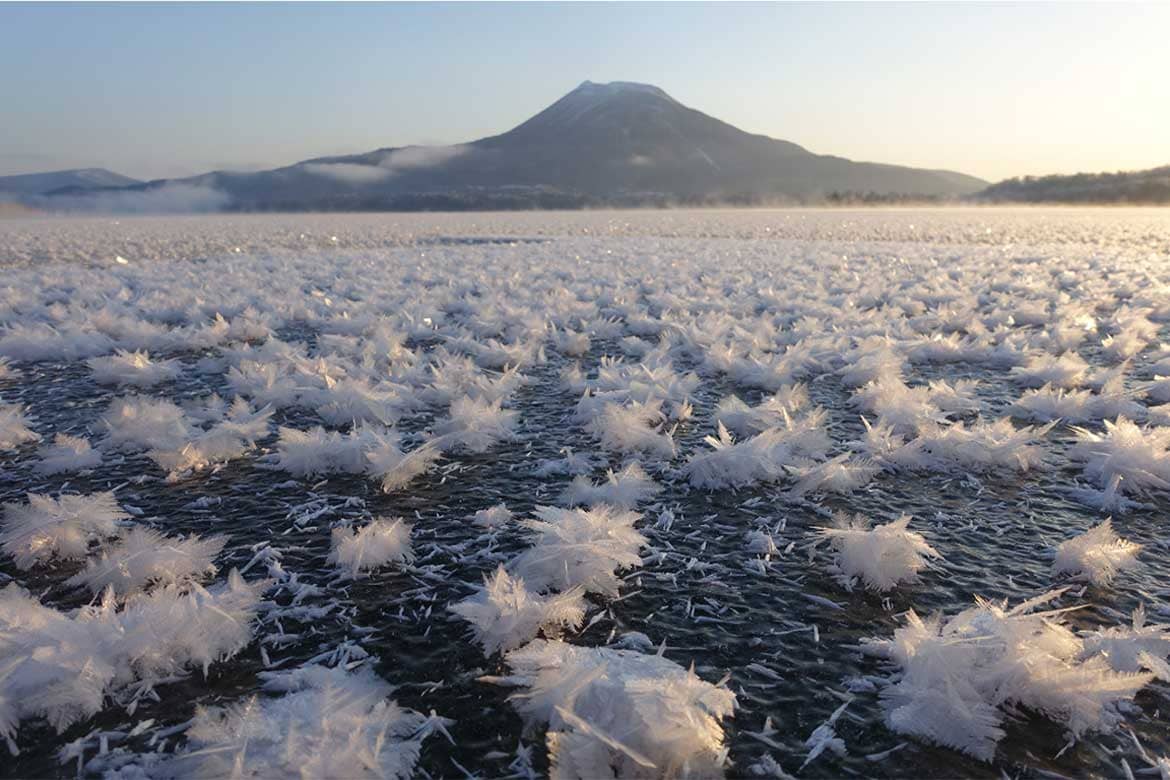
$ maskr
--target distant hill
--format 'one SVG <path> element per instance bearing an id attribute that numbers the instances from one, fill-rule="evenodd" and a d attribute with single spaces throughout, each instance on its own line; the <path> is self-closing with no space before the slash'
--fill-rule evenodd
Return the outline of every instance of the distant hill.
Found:
<path id="1" fill-rule="evenodd" d="M 56 193 L 48 207 L 85 208 L 87 204 L 137 210 L 159 205 L 166 210 L 391 210 L 577 207 L 597 205 L 644 205 L 823 201 L 832 193 L 860 193 L 931 198 L 954 197 L 981 190 L 987 182 L 960 173 L 855 161 L 810 152 L 791 142 L 751 134 L 679 103 L 658 87 L 628 82 L 598 84 L 587 81 L 536 115 L 505 133 L 454 146 L 384 148 L 363 154 L 316 158 L 273 170 L 257 172 L 213 172 L 199 176 L 83 192 Z"/>
<path id="2" fill-rule="evenodd" d="M 992 202 L 1111 204 L 1143 204 L 1147 205 L 1170 204 L 1170 165 L 1143 171 L 1027 177 L 1009 179 L 993 185 L 975 195 L 976 200 Z"/>
<path id="3" fill-rule="evenodd" d="M 139 180 L 124 176 L 105 169 L 97 168 L 87 168 L 8 176 L 0 176 L 0 193 L 15 196 L 28 196 L 45 195 L 61 191 L 80 191 L 98 189 L 123 187 L 140 184 Z"/>

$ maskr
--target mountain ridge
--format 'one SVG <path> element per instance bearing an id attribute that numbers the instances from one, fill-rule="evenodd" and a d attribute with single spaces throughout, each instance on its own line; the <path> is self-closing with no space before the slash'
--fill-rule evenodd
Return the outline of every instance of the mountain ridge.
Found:
<path id="1" fill-rule="evenodd" d="M 103 191 L 71 192 L 54 202 L 68 206 L 113 193 L 124 203 L 170 189 L 169 203 L 182 205 L 185 194 L 200 193 L 200 204 L 215 210 L 392 210 L 482 208 L 567 207 L 704 202 L 762 202 L 789 199 L 814 199 L 839 191 L 944 197 L 964 195 L 984 188 L 988 182 L 953 171 L 927 170 L 816 154 L 795 143 L 748 132 L 680 103 L 659 87 L 635 82 L 583 83 L 539 112 L 502 133 L 451 146 L 386 147 L 363 153 L 312 158 L 271 170 L 245 173 L 218 171 L 180 179 L 164 179 Z"/>
<path id="2" fill-rule="evenodd" d="M 0 193 L 15 195 L 46 195 L 58 190 L 71 188 L 82 189 L 98 189 L 136 185 L 144 182 L 103 168 L 80 168 L 54 171 L 0 176 Z"/>

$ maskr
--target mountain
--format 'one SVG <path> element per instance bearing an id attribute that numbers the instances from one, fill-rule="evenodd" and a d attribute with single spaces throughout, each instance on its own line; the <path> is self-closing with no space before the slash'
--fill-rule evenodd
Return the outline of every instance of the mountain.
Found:
<path id="1" fill-rule="evenodd" d="M 1147 170 L 1125 172 L 1028 177 L 1009 179 L 995 184 L 976 194 L 975 199 L 994 202 L 1134 204 L 1170 204 L 1170 165 Z"/>
<path id="2" fill-rule="evenodd" d="M 793 143 L 749 133 L 679 103 L 658 87 L 628 82 L 598 84 L 587 81 L 544 110 L 505 133 L 454 146 L 384 148 L 363 154 L 316 158 L 274 170 L 250 173 L 216 172 L 185 179 L 155 181 L 118 190 L 84 194 L 80 199 L 117 192 L 122 204 L 159 195 L 168 203 L 183 203 L 189 196 L 214 207 L 238 210 L 378 209 L 570 207 L 651 203 L 762 202 L 790 199 L 814 200 L 842 192 L 949 197 L 973 192 L 987 186 L 983 180 L 958 173 L 852 161 L 813 153 Z"/>
<path id="3" fill-rule="evenodd" d="M 87 168 L 8 176 L 0 176 L 0 194 L 23 196 L 46 195 L 57 191 L 66 190 L 76 191 L 109 188 L 117 188 L 140 184 L 139 180 L 124 176 L 105 169 L 97 168 Z"/>

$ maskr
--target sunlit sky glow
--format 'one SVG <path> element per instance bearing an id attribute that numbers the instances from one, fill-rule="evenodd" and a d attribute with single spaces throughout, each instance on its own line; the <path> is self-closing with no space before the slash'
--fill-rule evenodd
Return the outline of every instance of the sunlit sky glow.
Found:
<path id="1" fill-rule="evenodd" d="M 658 84 L 679 101 L 743 128 L 801 144 L 813 151 L 865 160 L 958 170 L 993 180 L 1015 175 L 1146 168 L 1170 163 L 1170 4 L 795 4 L 742 5 L 558 4 L 418 4 L 0 5 L 0 105 L 4 105 L 0 150 L 0 174 L 99 166 L 143 178 L 189 175 L 212 169 L 273 167 L 309 157 L 416 143 L 454 143 L 502 132 L 531 115 L 583 81 L 631 80 Z"/>

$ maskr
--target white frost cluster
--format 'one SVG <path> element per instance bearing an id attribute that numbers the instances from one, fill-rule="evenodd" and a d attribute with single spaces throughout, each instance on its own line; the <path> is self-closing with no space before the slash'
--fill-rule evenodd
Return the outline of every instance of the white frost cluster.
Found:
<path id="1" fill-rule="evenodd" d="M 350 474 L 363 474 L 370 466 L 369 454 L 390 445 L 397 449 L 396 434 L 386 430 L 364 425 L 359 425 L 346 434 L 317 426 L 307 431 L 285 427 L 278 428 L 279 438 L 277 444 L 277 465 L 282 469 L 296 476 L 304 477 L 339 473 Z"/>
<path id="2" fill-rule="evenodd" d="M 991 422 L 979 420 L 969 426 L 962 422 L 934 427 L 922 432 L 915 441 L 923 464 L 931 470 L 944 471 L 955 469 L 979 472 L 1006 470 L 1025 472 L 1044 466 L 1043 451 L 1036 443 L 1046 435 L 1051 426 L 1039 428 L 1025 427 L 1017 429 L 1007 417 Z"/>
<path id="3" fill-rule="evenodd" d="M 441 450 L 431 442 L 407 451 L 401 450 L 401 436 L 396 430 L 361 424 L 344 434 L 317 426 L 307 431 L 285 427 L 279 429 L 276 457 L 278 467 L 300 477 L 335 474 L 363 474 L 381 482 L 384 491 L 391 492 L 401 489 L 429 470 L 441 455 Z"/>
<path id="4" fill-rule="evenodd" d="M 109 449 L 133 452 L 154 448 L 159 450 L 176 449 L 183 446 L 191 434 L 191 423 L 180 407 L 170 401 L 140 396 L 129 396 L 113 400 L 108 409 L 99 419 L 99 427 L 105 431 L 104 446 Z"/>
<path id="5" fill-rule="evenodd" d="M 199 707 L 187 733 L 187 747 L 163 767 L 167 776 L 186 777 L 310 777 L 325 780 L 356 780 L 360 778 L 405 780 L 413 776 L 423 741 L 435 728 L 442 730 L 447 721 L 429 718 L 389 700 L 393 688 L 364 667 L 356 671 L 308 665 L 289 672 L 263 673 L 265 691 L 284 694 L 275 698 L 255 696 L 225 707 Z"/>
<path id="6" fill-rule="evenodd" d="M 991 422 L 977 420 L 968 426 L 965 422 L 923 425 L 914 437 L 908 439 L 885 423 L 873 425 L 863 418 L 866 431 L 863 439 L 855 443 L 867 456 L 886 470 L 932 471 L 945 473 L 996 472 L 1014 471 L 1025 472 L 1045 467 L 1044 453 L 1039 443 L 1051 428 L 1052 424 L 1038 429 L 1028 426 L 1017 429 L 1007 417 Z"/>
<path id="7" fill-rule="evenodd" d="M 663 490 L 645 471 L 637 461 L 628 464 L 619 472 L 615 474 L 613 470 L 608 470 L 606 481 L 596 485 L 583 475 L 577 476 L 561 495 L 561 502 L 569 506 L 606 504 L 620 509 L 633 509 L 639 504 L 649 500 Z"/>
<path id="8" fill-rule="evenodd" d="M 344 527 L 334 528 L 332 532 L 332 549 L 327 561 L 335 564 L 350 577 L 357 577 L 363 573 L 377 569 L 388 564 L 410 565 L 414 558 L 410 541 L 411 527 L 399 519 L 376 518 L 358 530 Z"/>
<path id="9" fill-rule="evenodd" d="M 402 450 L 400 438 L 392 432 L 386 435 L 367 438 L 363 449 L 367 463 L 365 470 L 366 474 L 373 479 L 381 481 L 382 491 L 389 493 L 403 489 L 418 477 L 427 473 L 442 455 L 440 448 L 433 443 L 427 442 L 411 450 Z"/>
<path id="10" fill-rule="evenodd" d="M 27 426 L 29 422 L 24 413 L 22 406 L 0 402 L 0 451 L 16 449 L 26 442 L 39 441 L 41 437 Z"/>
<path id="11" fill-rule="evenodd" d="M 111 491 L 88 495 L 64 494 L 55 499 L 45 495 L 29 494 L 27 504 L 4 503 L 3 529 L 0 533 L 0 547 L 12 557 L 19 568 L 25 569 L 54 560 L 74 560 L 86 558 L 90 543 L 114 536 L 118 533 L 118 521 L 129 517 L 118 504 Z"/>
<path id="12" fill-rule="evenodd" d="M 661 409 L 661 401 L 653 399 L 641 402 L 635 401 L 625 404 L 609 402 L 602 405 L 587 424 L 587 428 L 598 440 L 604 449 L 626 455 L 639 455 L 667 462 L 675 457 L 676 449 L 671 430 L 666 428 L 668 419 Z"/>
<path id="13" fill-rule="evenodd" d="M 206 589 L 192 582 L 183 588 L 168 585 L 147 595 L 132 597 L 120 610 L 111 590 L 98 604 L 67 614 L 44 605 L 13 583 L 0 591 L 0 647 L 4 652 L 5 674 L 0 677 L 0 733 L 15 753 L 14 733 L 20 720 L 43 716 L 58 732 L 101 711 L 108 696 L 119 693 L 135 682 L 142 691 L 151 684 L 191 669 L 201 669 L 205 675 L 211 664 L 235 655 L 251 641 L 253 619 L 266 582 L 246 583 L 233 569 L 226 583 Z"/>
<path id="14" fill-rule="evenodd" d="M 555 778 L 701 778 L 721 775 L 727 758 L 722 721 L 733 715 L 737 697 L 728 689 L 714 686 L 660 655 L 644 655 L 636 651 L 572 646 L 560 641 L 537 640 L 505 656 L 512 673 L 500 682 L 525 687 L 523 695 L 512 698 L 516 707 L 532 726 L 547 725 L 546 739 Z"/>
<path id="15" fill-rule="evenodd" d="M 1089 369 L 1088 364 L 1076 352 L 1066 352 L 1060 355 L 1041 354 L 1033 356 L 1025 365 L 1014 367 L 1011 372 L 1016 381 L 1025 387 L 1041 387 L 1045 385 L 1067 390 L 1077 388 L 1083 384 Z"/>
<path id="16" fill-rule="evenodd" d="M 1080 635 L 1084 642 L 1084 654 L 1088 656 L 1100 655 L 1106 658 L 1114 671 L 1133 673 L 1147 669 L 1163 682 L 1170 683 L 1170 624 L 1150 624 L 1144 606 L 1139 606 L 1133 612 L 1131 625 L 1100 628 Z"/>
<path id="17" fill-rule="evenodd" d="M 750 407 L 736 396 L 730 396 L 720 401 L 716 407 L 714 416 L 717 423 L 721 423 L 731 432 L 741 437 L 754 435 L 783 423 L 786 416 L 790 416 L 806 406 L 809 402 L 807 390 L 804 385 L 799 385 L 783 388 L 765 399 L 755 407 Z"/>
<path id="18" fill-rule="evenodd" d="M 38 361 L 43 360 L 76 360 L 108 352 L 114 345 L 114 341 L 102 332 L 88 332 L 84 325 L 69 322 L 60 328 L 46 323 L 17 323 L 7 327 L 0 336 L 0 354 L 14 360 Z"/>
<path id="19" fill-rule="evenodd" d="M 578 628 L 584 619 L 585 604 L 580 587 L 549 595 L 542 595 L 529 591 L 521 577 L 514 577 L 501 565 L 472 596 L 450 607 L 451 611 L 471 623 L 475 637 L 488 656 L 498 651 L 506 652 L 521 646 L 541 633 L 548 638 L 558 638 L 561 630 Z"/>
<path id="20" fill-rule="evenodd" d="M 771 428 L 737 443 L 723 424 L 719 422 L 718 437 L 708 436 L 704 440 L 711 449 L 691 456 L 684 468 L 684 473 L 693 487 L 712 490 L 729 487 L 742 487 L 778 480 L 787 473 L 787 467 L 808 465 L 825 457 L 830 445 L 827 435 L 821 426 L 822 413 L 795 420 L 786 416 L 784 425 Z"/>
<path id="21" fill-rule="evenodd" d="M 165 382 L 172 381 L 179 376 L 181 369 L 177 360 L 151 360 L 148 352 L 144 350 L 129 352 L 125 350 L 119 350 L 112 356 L 90 358 L 86 361 L 93 374 L 94 379 L 98 384 L 147 388 Z"/>
<path id="22" fill-rule="evenodd" d="M 870 590 L 887 591 L 902 583 L 916 581 L 918 573 L 928 565 L 928 559 L 942 557 L 920 534 L 908 530 L 910 515 L 904 515 L 889 523 L 870 527 L 870 521 L 858 515 L 836 528 L 823 528 L 818 532 L 830 542 L 837 555 L 834 566 L 843 585 L 849 587 L 858 579 Z"/>
<path id="23" fill-rule="evenodd" d="M 1053 566 L 1053 574 L 1071 574 L 1083 578 L 1097 586 L 1108 586 L 1118 573 L 1136 566 L 1138 553 L 1142 546 L 1120 538 L 1113 529 L 1111 521 L 1107 520 L 1082 534 L 1067 540 L 1058 545 Z"/>
<path id="24" fill-rule="evenodd" d="M 449 417 L 436 426 L 434 443 L 445 450 L 459 450 L 477 454 L 485 453 L 499 442 L 513 438 L 518 416 L 517 412 L 502 408 L 500 401 L 490 402 L 481 399 L 465 396 L 452 402 Z"/>
<path id="25" fill-rule="evenodd" d="M 59 433 L 54 437 L 52 445 L 42 448 L 40 461 L 36 466 L 36 470 L 43 474 L 54 474 L 92 470 L 101 465 L 103 456 L 100 450 L 94 449 L 88 439 Z"/>
<path id="26" fill-rule="evenodd" d="M 787 466 L 788 471 L 798 480 L 790 491 L 793 496 L 803 496 L 809 493 L 834 493 L 847 494 L 866 484 L 881 470 L 881 466 L 867 458 L 855 458 L 850 451 L 820 463 L 809 465 Z"/>
<path id="27" fill-rule="evenodd" d="M 852 402 L 862 411 L 876 416 L 879 424 L 889 427 L 899 434 L 914 435 L 921 428 L 946 422 L 949 416 L 935 403 L 929 386 L 910 387 L 897 377 L 883 377 L 853 392 Z"/>
<path id="28" fill-rule="evenodd" d="M 127 530 L 118 542 L 95 558 L 90 559 L 86 568 L 68 580 L 68 584 L 83 585 L 96 594 L 110 586 L 119 597 L 144 590 L 149 585 L 177 585 L 195 581 L 206 575 L 213 575 L 216 571 L 213 561 L 222 550 L 227 540 L 223 536 L 171 538 L 149 528 L 136 526 Z"/>
<path id="29" fill-rule="evenodd" d="M 985 761 L 993 760 L 997 743 L 1005 736 L 1004 721 L 1009 713 L 1022 708 L 1060 722 L 1075 738 L 1091 731 L 1111 731 L 1122 719 L 1118 708 L 1154 678 L 1153 673 L 1115 670 L 1101 645 L 1088 643 L 1065 626 L 1061 609 L 1037 613 L 1033 610 L 1060 594 L 1058 590 L 1008 609 L 1007 605 L 978 600 L 977 605 L 947 619 L 938 616 L 924 620 L 911 610 L 891 640 L 872 640 L 863 646 L 871 653 L 887 658 L 901 670 L 882 690 L 888 726 L 896 731 L 960 750 Z"/>
<path id="30" fill-rule="evenodd" d="M 107 431 L 102 446 L 108 449 L 132 452 L 143 451 L 173 480 L 244 456 L 258 440 L 268 435 L 272 408 L 254 410 L 246 400 L 238 398 L 228 407 L 217 395 L 184 409 L 168 401 L 132 396 L 114 400 L 98 422 Z"/>
<path id="31" fill-rule="evenodd" d="M 1153 491 L 1170 491 L 1170 427 L 1143 428 L 1123 417 L 1113 421 L 1104 421 L 1104 433 L 1076 428 L 1077 440 L 1070 453 L 1072 459 L 1082 464 L 1083 475 L 1102 488 L 1109 488 L 1114 479 L 1119 481 L 1113 486 L 1122 493 L 1143 495 Z"/>
<path id="32" fill-rule="evenodd" d="M 557 588 L 563 591 L 582 587 L 588 592 L 613 597 L 618 595 L 621 582 L 616 573 L 621 569 L 641 565 L 639 549 L 646 544 L 646 538 L 633 527 L 640 517 L 636 512 L 600 505 L 587 509 L 567 509 L 544 506 L 535 509 L 536 518 L 523 521 L 524 526 L 534 535 L 534 545 L 515 558 L 509 568 L 535 589 Z"/>
<path id="33" fill-rule="evenodd" d="M 559 638 L 564 631 L 578 628 L 584 619 L 587 604 L 583 597 L 587 593 L 616 598 L 622 582 L 617 574 L 623 569 L 641 564 L 640 549 L 647 541 L 634 527 L 641 515 L 611 504 L 597 503 L 588 509 L 538 506 L 533 517 L 522 522 L 533 535 L 533 545 L 496 570 L 473 595 L 449 608 L 471 624 L 471 630 L 487 654 L 514 649 L 542 633 L 547 638 Z M 621 492 L 633 498 L 645 491 L 645 474 L 635 464 L 626 475 L 635 482 L 635 489 Z M 477 514 L 490 521 L 502 505 Z M 583 483 L 590 490 L 612 490 L 612 486 L 593 487 Z"/>
<path id="34" fill-rule="evenodd" d="M 1027 391 L 1013 404 L 1012 411 L 1014 417 L 1039 422 L 1049 422 L 1058 420 L 1071 424 L 1080 424 L 1116 417 L 1138 418 L 1147 414 L 1146 408 L 1133 399 L 1137 393 L 1125 390 L 1119 377 L 1105 384 L 1098 393 L 1087 390 L 1067 390 L 1046 384 L 1042 388 Z"/>
<path id="35" fill-rule="evenodd" d="M 502 527 L 508 523 L 513 517 L 513 513 L 503 502 L 486 509 L 478 510 L 472 517 L 473 523 L 478 526 L 489 529 L 497 529 Z"/>

